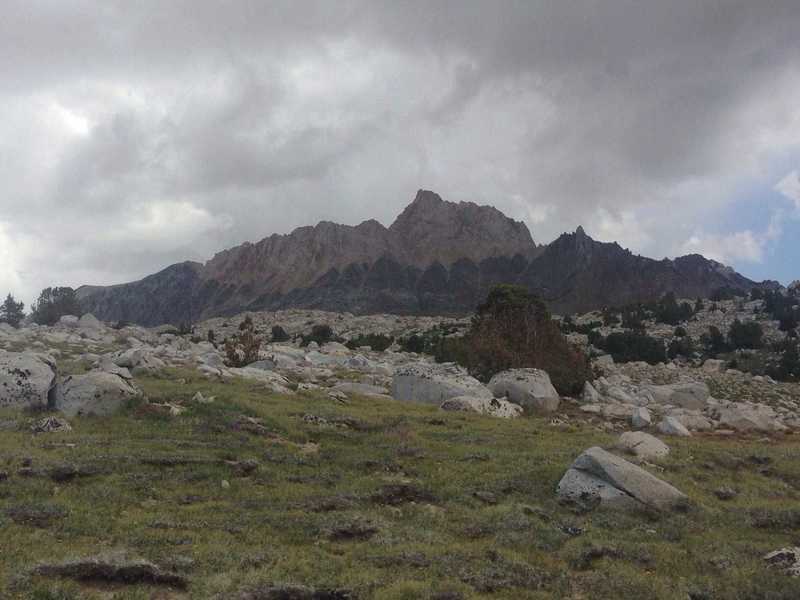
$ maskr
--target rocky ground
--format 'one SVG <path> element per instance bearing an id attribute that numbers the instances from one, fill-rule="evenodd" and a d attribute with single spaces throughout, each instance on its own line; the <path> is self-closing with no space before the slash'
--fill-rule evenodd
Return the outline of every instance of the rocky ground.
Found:
<path id="1" fill-rule="evenodd" d="M 300 348 L 298 341 L 263 345 L 257 361 L 240 369 L 226 366 L 223 349 L 205 340 L 236 334 L 243 316 L 202 322 L 192 334 L 179 335 L 171 328 L 110 327 L 89 316 L 64 319 L 54 327 L 0 327 L 0 526 L 0 596 L 15 598 L 466 598 L 490 596 L 501 598 L 795 598 L 797 589 L 800 480 L 800 387 L 725 369 L 722 362 L 614 365 L 606 356 L 595 361 L 597 376 L 578 398 L 559 398 L 545 373 L 530 368 L 504 372 L 484 386 L 453 365 L 436 365 L 429 357 L 400 351 L 396 344 L 382 352 L 331 343 Z M 309 333 L 314 324 L 328 324 L 345 340 L 373 332 L 403 338 L 438 325 L 463 326 L 468 321 L 425 317 L 368 316 L 293 310 L 250 315 L 258 332 L 280 324 L 291 336 Z"/>

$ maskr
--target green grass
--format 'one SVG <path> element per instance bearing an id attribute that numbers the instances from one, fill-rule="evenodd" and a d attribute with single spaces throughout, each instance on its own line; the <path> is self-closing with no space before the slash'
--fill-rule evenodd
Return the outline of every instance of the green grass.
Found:
<path id="1" fill-rule="evenodd" d="M 153 402 L 183 402 L 189 409 L 179 417 L 152 416 L 134 405 L 117 417 L 74 419 L 72 433 L 33 435 L 26 429 L 0 432 L 0 471 L 8 471 L 9 479 L 0 483 L 0 598 L 235 598 L 241 589 L 274 581 L 353 590 L 359 598 L 426 598 L 440 592 L 458 592 L 465 598 L 650 598 L 797 599 L 799 582 L 767 570 L 760 559 L 764 553 L 800 541 L 800 445 L 792 436 L 779 440 L 699 438 L 671 440 L 672 454 L 657 474 L 687 493 L 693 501 L 689 512 L 663 515 L 600 512 L 578 515 L 557 503 L 553 488 L 579 451 L 593 445 L 611 446 L 615 438 L 587 426 L 556 429 L 543 419 L 500 420 L 476 415 L 443 413 L 433 407 L 361 397 L 343 406 L 320 394 L 274 395 L 249 382 L 211 383 L 191 371 L 173 371 L 161 378 L 139 378 L 138 383 Z M 185 593 L 141 585 L 91 585 L 30 575 L 36 563 L 71 559 L 120 550 L 185 574 L 191 585 Z M 373 498 L 384 486 L 401 484 L 433 499 L 383 505 Z M 356 523 L 378 529 L 369 539 L 333 540 L 330 532 Z M 68 462 L 87 474 L 64 483 L 51 480 L 49 469 Z M 268 435 L 256 435 L 231 427 L 243 415 L 260 418 Z M 305 413 L 325 418 L 354 417 L 356 427 L 324 426 L 303 421 Z M 740 491 L 735 499 L 721 502 L 712 492 L 724 484 Z M 212 405 L 193 405 L 189 401 L 196 391 L 217 397 Z M 245 475 L 232 462 L 258 460 L 258 469 Z M 19 476 L 23 460 L 29 459 L 35 476 Z M 35 417 L 5 412 L 0 417 L 25 422 Z M 566 527 L 580 528 L 581 535 L 566 534 Z"/>

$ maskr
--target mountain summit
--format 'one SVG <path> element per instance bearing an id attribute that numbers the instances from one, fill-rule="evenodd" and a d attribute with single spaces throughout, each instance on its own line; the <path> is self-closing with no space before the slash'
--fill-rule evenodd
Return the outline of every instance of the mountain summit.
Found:
<path id="1" fill-rule="evenodd" d="M 140 281 L 107 287 L 83 286 L 77 291 L 83 309 L 106 321 L 131 321 L 145 325 L 187 322 L 249 310 L 270 310 L 299 307 L 363 313 L 385 312 L 401 314 L 458 314 L 470 312 L 494 284 L 521 283 L 544 298 L 556 312 L 571 312 L 658 298 L 669 290 L 683 297 L 707 296 L 722 285 L 747 290 L 756 284 L 726 267 L 697 255 L 658 261 L 635 255 L 614 243 L 596 242 L 581 227 L 545 246 L 537 246 L 525 224 L 508 217 L 494 207 L 446 201 L 433 192 L 422 189 L 388 229 L 373 219 L 354 226 L 323 222 L 222 251 L 204 264 L 189 262 L 173 265 Z"/>

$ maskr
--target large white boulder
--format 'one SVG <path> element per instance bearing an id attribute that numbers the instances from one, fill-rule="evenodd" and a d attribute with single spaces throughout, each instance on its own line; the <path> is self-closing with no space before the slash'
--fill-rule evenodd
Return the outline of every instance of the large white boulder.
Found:
<path id="1" fill-rule="evenodd" d="M 689 437 L 691 434 L 688 429 L 684 426 L 682 422 L 675 417 L 671 416 L 666 416 L 657 426 L 658 431 L 665 435 L 668 435 L 682 437 Z"/>
<path id="2" fill-rule="evenodd" d="M 633 432 L 625 432 L 618 438 L 617 447 L 633 454 L 638 458 L 646 461 L 657 460 L 663 458 L 669 454 L 669 447 L 657 438 L 645 432 L 637 431 Z"/>
<path id="3" fill-rule="evenodd" d="M 585 404 L 595 404 L 601 402 L 601 397 L 599 393 L 595 387 L 588 381 L 586 381 L 581 395 L 581 402 Z"/>
<path id="4" fill-rule="evenodd" d="M 72 315 L 62 315 L 59 319 L 57 324 L 64 327 L 78 327 L 79 317 Z"/>
<path id="5" fill-rule="evenodd" d="M 680 383 L 665 385 L 656 385 L 648 386 L 644 389 L 651 394 L 655 403 L 662 404 L 667 404 L 683 408 L 696 410 L 705 408 L 707 404 L 710 394 L 708 386 L 702 382 L 690 382 L 688 383 Z"/>
<path id="6" fill-rule="evenodd" d="M 633 409 L 631 416 L 631 424 L 634 429 L 643 429 L 652 425 L 652 416 L 649 410 L 644 407 L 638 407 Z"/>
<path id="7" fill-rule="evenodd" d="M 495 396 L 500 397 L 506 396 L 510 402 L 520 405 L 527 410 L 538 412 L 553 412 L 558 409 L 560 398 L 547 373 L 540 369 L 527 368 L 523 369 L 512 369 L 496 374 L 490 381 L 488 385 L 489 389 Z"/>
<path id="8" fill-rule="evenodd" d="M 85 415 L 107 416 L 115 413 L 121 409 L 127 401 L 140 395 L 138 388 L 130 381 L 116 374 L 103 371 L 93 371 L 84 374 L 71 376 L 64 380 L 62 388 L 62 396 L 58 406 L 62 412 L 68 416 Z"/>
<path id="9" fill-rule="evenodd" d="M 92 313 L 87 313 L 80 317 L 77 323 L 78 327 L 82 329 L 98 329 L 103 327 L 103 325 Z"/>
<path id="10" fill-rule="evenodd" d="M 497 399 L 479 398 L 464 396 L 460 396 L 446 400 L 441 404 L 440 408 L 446 411 L 451 411 L 474 412 L 501 418 L 515 418 L 520 416 L 523 412 L 522 407 L 502 399 Z"/>
<path id="11" fill-rule="evenodd" d="M 733 402 L 719 409 L 719 426 L 723 428 L 732 429 L 743 432 L 757 431 L 762 432 L 777 432 L 785 430 L 786 426 L 779 420 L 776 412 L 770 406 L 743 402 L 737 403 Z"/>
<path id="12" fill-rule="evenodd" d="M 118 366 L 128 368 L 134 375 L 151 374 L 163 369 L 166 365 L 164 361 L 154 355 L 151 348 L 143 345 L 124 351 L 112 360 Z"/>
<path id="13" fill-rule="evenodd" d="M 400 367 L 395 372 L 392 385 L 392 395 L 396 400 L 411 401 L 440 405 L 447 399 L 459 396 L 464 396 L 491 399 L 493 394 L 477 380 L 469 375 L 464 369 L 452 364 L 416 363 Z"/>
<path id="14" fill-rule="evenodd" d="M 55 361 L 50 356 L 26 352 L 19 353 L 0 350 L 0 407 L 54 406 L 57 401 L 58 391 L 58 381 Z"/>
<path id="15" fill-rule="evenodd" d="M 562 500 L 588 505 L 598 504 L 602 507 L 626 509 L 644 506 L 660 510 L 672 509 L 685 505 L 687 498 L 682 492 L 639 467 L 598 447 L 592 447 L 583 452 L 573 463 L 558 485 L 557 492 Z"/>

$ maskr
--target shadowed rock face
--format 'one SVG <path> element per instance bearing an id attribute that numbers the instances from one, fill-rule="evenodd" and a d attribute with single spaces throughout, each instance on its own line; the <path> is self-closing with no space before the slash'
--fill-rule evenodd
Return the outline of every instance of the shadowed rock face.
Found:
<path id="1" fill-rule="evenodd" d="M 249 310 L 273 310 L 295 307 L 359 313 L 438 314 L 464 314 L 472 311 L 492 286 L 501 283 L 521 283 L 544 298 L 555 312 L 572 312 L 657 298 L 670 290 L 683 297 L 708 296 L 712 290 L 725 285 L 748 291 L 755 284 L 726 267 L 696 254 L 662 262 L 634 255 L 617 244 L 593 241 L 580 227 L 575 233 L 565 234 L 547 246 L 536 246 L 525 224 L 509 218 L 493 207 L 444 201 L 433 192 L 422 190 L 388 229 L 373 219 L 354 227 L 325 222 L 222 251 L 205 264 L 179 263 L 137 282 L 107 287 L 85 286 L 77 290 L 83 309 L 106 321 L 124 320 L 145 325 L 187 322 Z"/>

